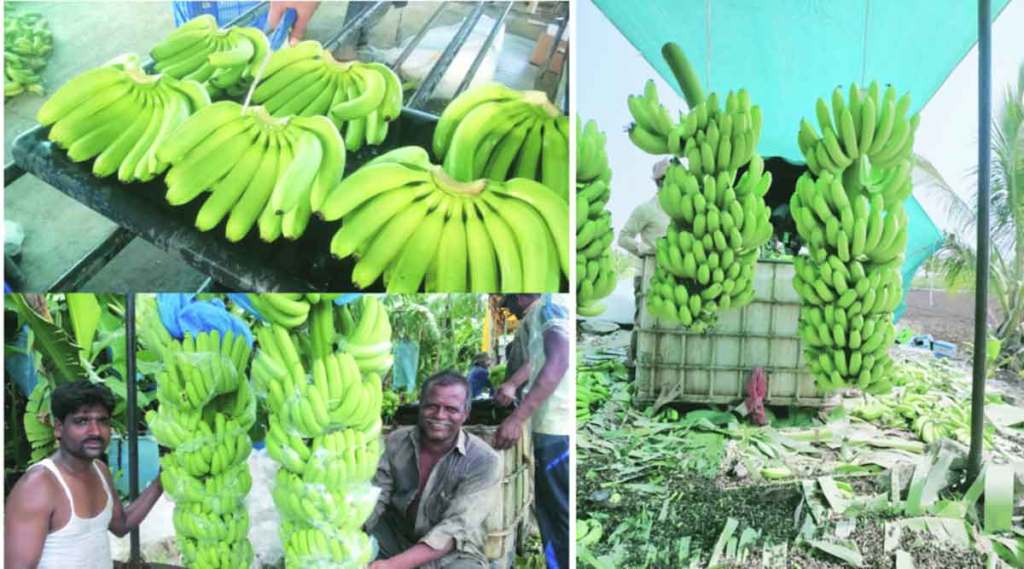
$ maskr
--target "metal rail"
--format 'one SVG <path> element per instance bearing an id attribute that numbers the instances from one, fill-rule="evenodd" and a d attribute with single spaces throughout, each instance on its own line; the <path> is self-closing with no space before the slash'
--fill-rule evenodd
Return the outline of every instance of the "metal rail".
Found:
<path id="1" fill-rule="evenodd" d="M 347 24 L 332 38 L 323 43 L 323 46 L 328 49 L 332 49 L 342 43 L 352 32 L 361 28 L 367 21 L 370 17 L 382 8 L 386 7 L 384 2 L 379 1 L 356 18 Z"/>
<path id="2" fill-rule="evenodd" d="M 391 69 L 397 71 L 400 66 L 408 57 L 419 44 L 431 26 L 449 4 L 447 3 L 441 3 L 438 7 L 416 34 L 399 56 L 390 65 Z"/>
<path id="3" fill-rule="evenodd" d="M 453 96 L 453 99 L 463 92 L 470 84 L 474 78 L 482 62 L 495 39 L 512 7 L 514 6 L 512 1 L 506 3 L 505 7 L 498 18 L 496 18 L 495 23 L 468 71 Z"/>
<path id="4" fill-rule="evenodd" d="M 87 253 L 52 283 L 46 290 L 57 292 L 79 290 L 83 284 L 91 278 L 119 253 L 135 238 L 135 234 L 124 227 L 118 226 L 111 234 Z"/>
<path id="5" fill-rule="evenodd" d="M 478 2 L 472 12 L 463 22 L 461 26 L 438 60 L 405 105 L 411 108 L 418 108 L 429 99 L 434 90 L 449 68 L 455 57 L 463 46 L 482 15 L 486 4 L 482 2 Z"/>

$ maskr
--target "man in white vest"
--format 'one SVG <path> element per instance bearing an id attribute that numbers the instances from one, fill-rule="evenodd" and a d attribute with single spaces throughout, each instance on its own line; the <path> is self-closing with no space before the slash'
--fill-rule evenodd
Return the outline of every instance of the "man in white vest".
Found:
<path id="1" fill-rule="evenodd" d="M 59 448 L 54 454 L 33 466 L 20 478 L 8 497 L 5 512 L 5 568 L 10 569 L 110 569 L 113 565 L 110 551 L 108 531 L 122 537 L 140 525 L 163 492 L 158 476 L 131 505 L 123 507 L 113 490 L 113 481 L 109 469 L 99 458 L 105 455 L 111 433 L 111 415 L 115 402 L 112 392 L 104 385 L 82 380 L 61 385 L 51 395 L 51 412 Z"/>

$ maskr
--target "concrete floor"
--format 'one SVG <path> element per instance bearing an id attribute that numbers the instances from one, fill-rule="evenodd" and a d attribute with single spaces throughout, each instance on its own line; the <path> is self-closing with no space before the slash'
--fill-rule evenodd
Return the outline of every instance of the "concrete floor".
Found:
<path id="1" fill-rule="evenodd" d="M 127 52 L 143 55 L 161 38 L 174 29 L 170 2 L 17 2 L 19 10 L 39 12 L 46 17 L 54 34 L 55 50 L 43 75 L 48 94 L 77 74 Z M 42 290 L 116 229 L 115 224 L 29 174 L 4 189 L 5 219 L 16 221 L 24 227 L 26 238 L 18 263 L 25 277 L 24 290 Z M 86 290 L 107 291 L 194 291 L 206 278 L 174 255 L 165 252 L 140 239 L 136 239 L 81 288 Z M 4 161 L 10 163 L 12 144 L 17 135 L 37 125 L 34 116 L 46 98 L 23 93 L 4 104 Z M 524 62 L 533 43 L 510 34 L 502 53 L 497 76 L 511 85 L 530 84 L 537 69 Z M 347 2 L 323 2 L 307 29 L 306 38 L 325 40 L 334 35 L 347 10 Z"/>

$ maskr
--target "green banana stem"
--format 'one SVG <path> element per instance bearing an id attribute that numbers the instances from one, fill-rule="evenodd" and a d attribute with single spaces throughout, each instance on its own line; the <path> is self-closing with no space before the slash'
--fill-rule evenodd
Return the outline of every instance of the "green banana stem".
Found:
<path id="1" fill-rule="evenodd" d="M 698 77 L 692 66 L 679 45 L 672 42 L 668 42 L 662 46 L 662 54 L 672 71 L 681 88 L 688 105 L 692 109 L 704 101 L 705 97 Z"/>
<path id="2" fill-rule="evenodd" d="M 471 182 L 461 182 L 455 179 L 445 172 L 441 166 L 435 166 L 431 172 L 433 181 L 436 186 L 442 190 L 450 194 L 463 194 L 473 196 L 481 194 L 487 186 L 487 179 L 481 179 Z"/>
<path id="3" fill-rule="evenodd" d="M 548 100 L 547 95 L 544 91 L 534 90 L 523 91 L 523 100 L 540 108 L 551 118 L 556 118 L 561 114 L 560 110 Z"/>

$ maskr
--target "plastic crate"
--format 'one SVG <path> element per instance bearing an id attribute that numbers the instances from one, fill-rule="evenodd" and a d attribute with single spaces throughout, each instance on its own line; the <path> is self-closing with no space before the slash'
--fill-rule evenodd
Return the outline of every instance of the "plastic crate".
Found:
<path id="1" fill-rule="evenodd" d="M 757 367 L 764 368 L 769 379 L 765 404 L 819 407 L 828 404 L 832 396 L 818 392 L 813 377 L 806 368 L 797 328 L 801 300 L 792 286 L 793 263 L 781 261 L 759 261 L 755 269 L 754 278 L 755 295 L 751 303 L 740 309 L 720 311 L 718 323 L 705 334 L 690 333 L 676 323 L 656 318 L 646 310 L 646 295 L 656 264 L 655 257 L 644 257 L 640 276 L 634 358 L 638 401 L 649 403 L 658 400 L 691 403 L 735 404 L 745 398 L 745 386 L 752 370 Z"/>

